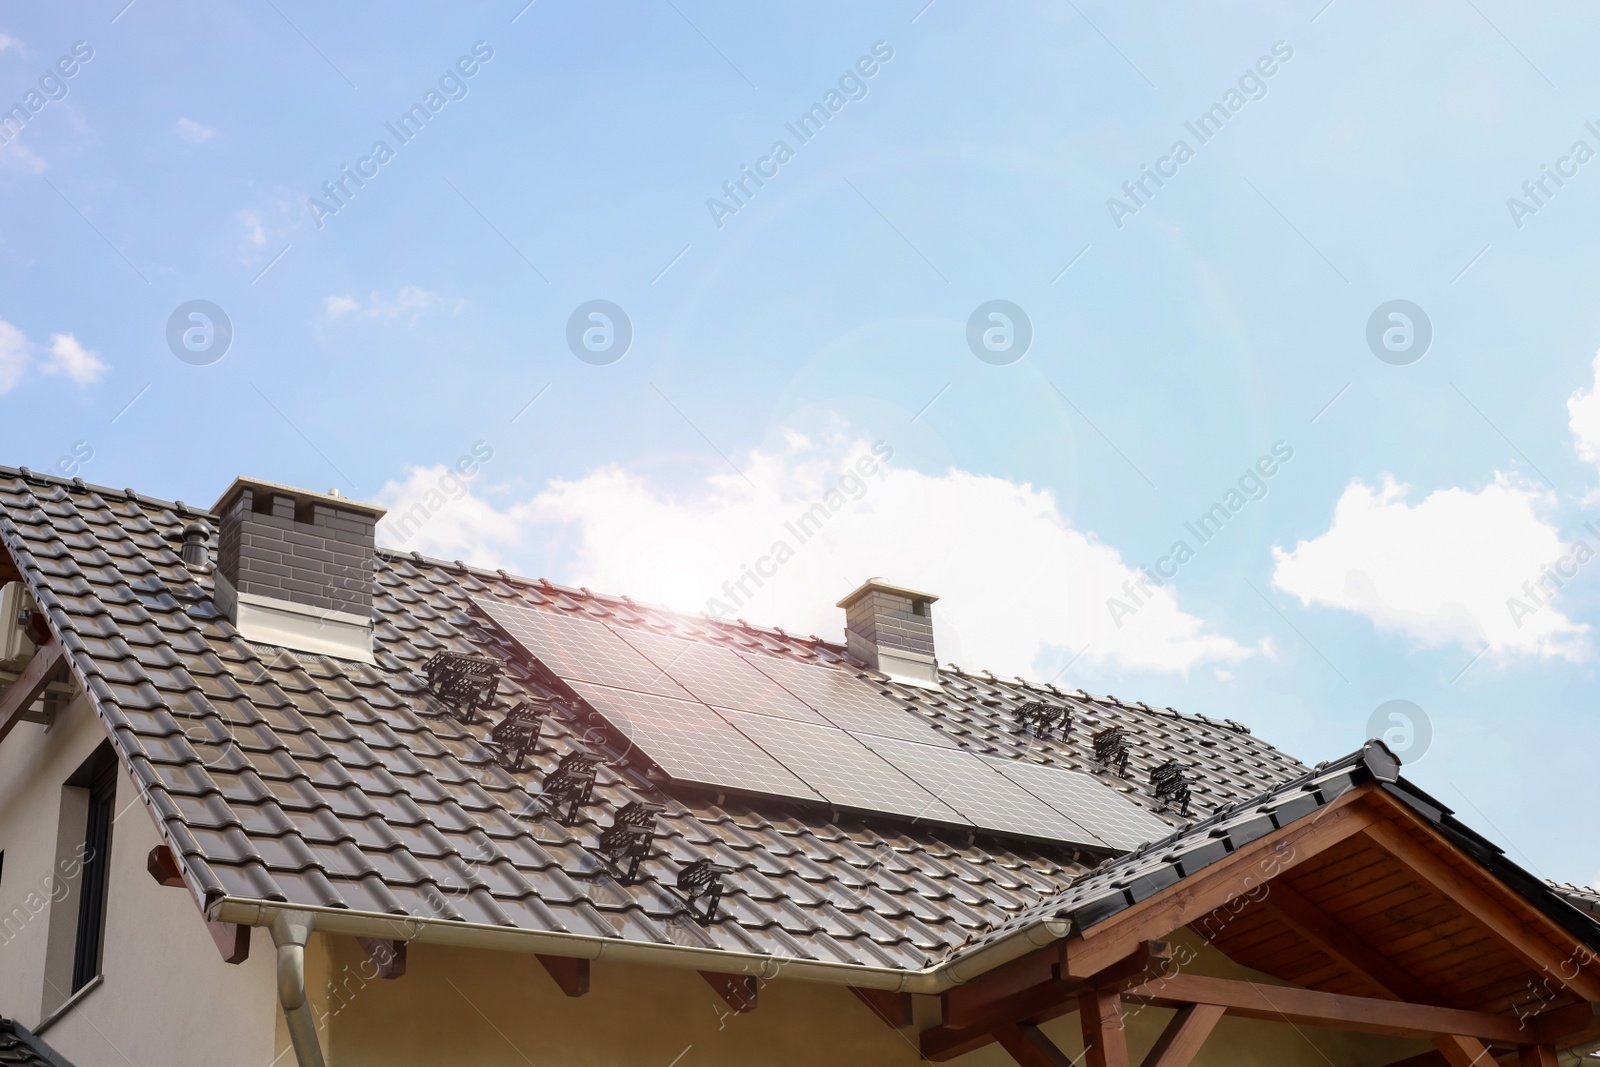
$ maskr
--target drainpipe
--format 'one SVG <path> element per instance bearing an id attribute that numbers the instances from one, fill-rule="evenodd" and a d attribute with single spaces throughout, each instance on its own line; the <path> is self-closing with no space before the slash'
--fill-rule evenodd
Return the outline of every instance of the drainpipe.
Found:
<path id="1" fill-rule="evenodd" d="M 305 971 L 305 949 L 313 928 L 313 917 L 302 912 L 280 911 L 273 918 L 270 928 L 276 951 L 278 995 L 299 1067 L 326 1067 L 307 998 Z"/>

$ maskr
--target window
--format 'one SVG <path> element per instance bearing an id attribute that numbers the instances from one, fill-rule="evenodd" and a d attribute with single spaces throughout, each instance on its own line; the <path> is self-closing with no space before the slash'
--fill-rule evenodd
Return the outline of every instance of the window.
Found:
<path id="1" fill-rule="evenodd" d="M 108 745 L 102 745 L 75 777 L 83 775 L 87 778 L 88 804 L 83 856 L 82 882 L 77 920 L 71 991 L 75 993 L 100 974 L 107 899 L 109 887 L 109 866 L 118 764 Z"/>
<path id="2" fill-rule="evenodd" d="M 58 823 L 55 864 L 45 880 L 50 902 L 41 1015 L 48 1016 L 95 980 L 101 971 L 110 877 L 109 871 L 117 778 L 121 772 L 109 742 L 104 742 L 65 780 Z"/>

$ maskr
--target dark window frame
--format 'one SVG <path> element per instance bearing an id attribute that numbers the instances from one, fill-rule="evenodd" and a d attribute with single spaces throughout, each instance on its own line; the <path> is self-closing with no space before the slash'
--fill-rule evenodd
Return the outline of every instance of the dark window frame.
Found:
<path id="1" fill-rule="evenodd" d="M 68 783 L 88 790 L 88 807 L 84 843 L 85 847 L 79 894 L 71 994 L 76 994 L 100 975 L 103 959 L 105 925 L 110 882 L 109 873 L 113 823 L 115 818 L 115 796 L 119 765 L 109 745 L 104 744 Z"/>

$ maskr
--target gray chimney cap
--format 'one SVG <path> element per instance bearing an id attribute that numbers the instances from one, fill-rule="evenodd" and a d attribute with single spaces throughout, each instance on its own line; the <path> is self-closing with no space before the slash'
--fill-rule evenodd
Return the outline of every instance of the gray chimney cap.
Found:
<path id="1" fill-rule="evenodd" d="M 375 521 L 387 514 L 387 509 L 382 506 L 360 502 L 335 494 L 326 494 L 239 475 L 218 499 L 211 511 L 218 514 L 222 512 L 225 504 L 239 491 L 244 488 L 258 489 L 274 494 L 292 497 L 298 503 L 314 502 L 334 505 L 345 511 L 354 511 L 370 514 Z"/>
<path id="2" fill-rule="evenodd" d="M 859 587 L 836 604 L 837 607 L 846 608 L 872 592 L 883 592 L 900 595 L 915 600 L 923 600 L 931 603 L 939 599 L 937 595 L 912 589 L 892 583 L 880 577 L 874 577 L 868 579 Z"/>

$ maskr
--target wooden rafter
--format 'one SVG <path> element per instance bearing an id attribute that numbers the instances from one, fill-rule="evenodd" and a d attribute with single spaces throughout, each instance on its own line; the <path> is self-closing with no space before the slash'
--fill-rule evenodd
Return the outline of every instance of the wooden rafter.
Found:
<path id="1" fill-rule="evenodd" d="M 406 973 L 407 957 L 407 942 L 402 940 L 362 937 L 357 937 L 358 943 L 376 969 L 377 976 L 381 979 L 398 979 Z"/>
<path id="2" fill-rule="evenodd" d="M 1368 827 L 1366 836 L 1403 863 L 1438 892 L 1466 912 L 1514 954 L 1534 969 L 1566 986 L 1586 1001 L 1600 1001 L 1600 975 L 1575 965 L 1573 957 L 1552 945 L 1542 934 L 1555 933 L 1562 941 L 1573 941 L 1572 936 L 1532 906 L 1508 905 L 1497 900 L 1399 826 L 1379 821 Z"/>
<path id="3" fill-rule="evenodd" d="M 4 740 L 43 693 L 50 682 L 64 665 L 66 659 L 65 650 L 53 633 L 44 644 L 39 646 L 24 668 L 20 676 L 0 697 L 0 743 Z"/>
<path id="4" fill-rule="evenodd" d="M 554 956 L 539 954 L 535 957 L 543 968 L 556 983 L 566 997 L 579 997 L 588 993 L 590 988 L 590 960 L 583 958 Z"/>
<path id="5" fill-rule="evenodd" d="M 1272 884 L 1263 902 L 1279 919 L 1344 968 L 1362 979 L 1383 998 L 1432 1005 L 1441 1003 L 1435 992 L 1390 962 L 1363 941 L 1313 905 L 1285 882 L 1281 880 Z M 1458 1035 L 1440 1035 L 1433 1040 L 1451 1067 L 1469 1067 L 1488 1063 L 1487 1050 L 1479 1039 Z"/>
<path id="6" fill-rule="evenodd" d="M 1361 787 L 1344 795 L 1308 820 L 1244 846 L 1222 863 L 1202 871 L 1100 923 L 1065 944 L 1064 977 L 1086 978 L 1127 955 L 1140 940 L 1172 933 L 1260 889 L 1267 881 L 1371 826 L 1377 817 L 1364 802 L 1370 787 Z"/>
<path id="7" fill-rule="evenodd" d="M 734 1013 L 741 1014 L 755 1010 L 758 1004 L 759 983 L 755 975 L 700 971 L 700 975 L 722 998 Z"/>
<path id="8" fill-rule="evenodd" d="M 911 994 L 886 990 L 866 989 L 850 987 L 852 993 L 888 1026 L 898 1029 L 911 1025 L 913 1021 L 913 1014 Z"/>

